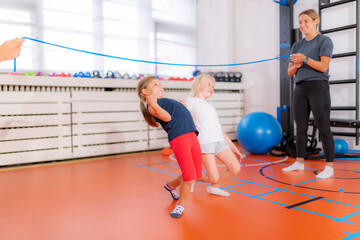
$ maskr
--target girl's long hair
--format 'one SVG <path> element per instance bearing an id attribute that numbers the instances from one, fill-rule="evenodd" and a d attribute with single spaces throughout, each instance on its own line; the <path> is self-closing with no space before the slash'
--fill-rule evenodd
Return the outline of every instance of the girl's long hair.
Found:
<path id="1" fill-rule="evenodd" d="M 154 79 L 156 79 L 156 77 L 152 76 L 146 76 L 142 78 L 139 81 L 137 88 L 138 97 L 140 98 L 140 108 L 143 116 L 145 120 L 150 126 L 155 127 L 159 127 L 159 125 L 155 120 L 153 116 L 151 115 L 146 107 L 146 100 L 144 95 L 142 92 L 143 89 L 147 88 L 148 84 Z"/>

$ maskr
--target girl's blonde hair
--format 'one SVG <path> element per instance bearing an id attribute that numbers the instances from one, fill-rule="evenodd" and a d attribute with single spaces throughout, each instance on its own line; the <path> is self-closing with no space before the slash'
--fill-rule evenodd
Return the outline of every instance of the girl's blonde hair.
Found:
<path id="1" fill-rule="evenodd" d="M 200 74 L 196 76 L 191 85 L 192 91 L 192 92 L 191 96 L 194 97 L 196 96 L 196 91 L 200 86 L 202 82 L 205 78 L 209 78 L 213 80 L 215 83 L 215 78 L 212 76 L 208 74 Z"/>
<path id="2" fill-rule="evenodd" d="M 140 108 L 143 116 L 146 122 L 151 126 L 155 127 L 159 127 L 159 125 L 155 120 L 151 114 L 149 112 L 146 107 L 146 100 L 144 95 L 142 92 L 142 90 L 147 88 L 148 85 L 152 80 L 157 79 L 156 77 L 152 76 L 146 76 L 142 78 L 139 81 L 137 88 L 137 92 L 138 96 L 140 99 Z"/>
<path id="3" fill-rule="evenodd" d="M 307 15 L 315 21 L 317 19 L 318 19 L 320 23 L 320 19 L 318 13 L 313 9 L 309 9 L 307 10 L 306 10 L 302 12 L 298 15 L 298 19 L 301 15 Z M 317 25 L 318 27 L 318 24 Z"/>

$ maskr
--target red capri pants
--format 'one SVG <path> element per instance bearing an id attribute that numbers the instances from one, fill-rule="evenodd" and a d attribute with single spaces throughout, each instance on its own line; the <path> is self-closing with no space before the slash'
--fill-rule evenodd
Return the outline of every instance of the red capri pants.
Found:
<path id="1" fill-rule="evenodd" d="M 179 136 L 169 142 L 177 160 L 179 166 L 182 172 L 183 181 L 191 181 L 202 177 L 202 157 L 200 145 L 195 132 L 190 132 L 192 133 L 187 133 Z"/>

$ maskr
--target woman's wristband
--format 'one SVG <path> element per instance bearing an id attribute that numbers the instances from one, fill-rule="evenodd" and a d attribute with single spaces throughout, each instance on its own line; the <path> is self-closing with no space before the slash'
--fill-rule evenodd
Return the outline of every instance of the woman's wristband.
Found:
<path id="1" fill-rule="evenodd" d="M 306 63 L 309 61 L 309 57 L 307 55 L 303 62 Z"/>

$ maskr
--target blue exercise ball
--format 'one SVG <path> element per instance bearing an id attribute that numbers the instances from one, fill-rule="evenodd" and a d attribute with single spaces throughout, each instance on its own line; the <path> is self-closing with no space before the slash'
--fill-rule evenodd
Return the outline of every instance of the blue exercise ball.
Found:
<path id="1" fill-rule="evenodd" d="M 335 154 L 344 155 L 348 150 L 348 143 L 343 139 L 334 139 L 334 150 Z"/>
<path id="2" fill-rule="evenodd" d="M 256 154 L 267 154 L 269 147 L 277 146 L 280 142 L 282 138 L 282 129 L 280 124 L 272 115 L 262 112 L 256 112 L 245 115 L 239 123 L 237 127 L 237 139 L 240 145 L 246 150 L 251 153 Z"/>

